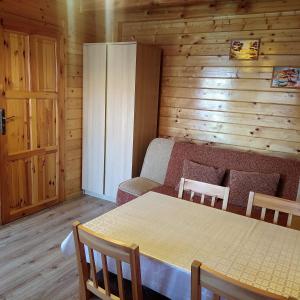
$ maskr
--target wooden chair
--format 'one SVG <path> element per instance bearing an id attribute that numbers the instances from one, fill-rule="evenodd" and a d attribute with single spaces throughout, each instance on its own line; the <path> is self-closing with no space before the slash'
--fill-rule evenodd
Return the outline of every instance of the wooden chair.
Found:
<path id="1" fill-rule="evenodd" d="M 246 216 L 251 216 L 253 206 L 257 206 L 262 208 L 260 219 L 265 221 L 266 209 L 275 210 L 274 214 L 273 223 L 277 224 L 278 220 L 279 212 L 283 212 L 288 214 L 287 227 L 291 226 L 293 214 L 294 215 L 300 216 L 300 203 L 295 201 L 288 200 L 276 197 L 258 193 L 255 193 L 251 191 L 249 195 L 247 207 Z"/>
<path id="2" fill-rule="evenodd" d="M 135 300 L 143 300 L 142 290 L 140 266 L 139 247 L 136 245 L 128 245 L 112 240 L 108 239 L 101 235 L 90 230 L 82 225 L 78 222 L 73 223 L 73 231 L 76 249 L 76 253 L 80 279 L 80 291 L 81 299 L 90 299 L 90 292 L 102 299 L 108 300 L 110 299 L 117 300 L 121 300 L 125 299 L 125 295 L 123 281 L 122 266 L 122 262 L 126 262 L 130 265 L 131 275 L 132 299 Z M 116 262 L 119 297 L 111 293 L 110 288 L 109 275 L 107 263 L 107 256 L 114 258 Z M 104 282 L 104 289 L 98 285 L 96 270 L 94 255 L 94 250 L 101 254 Z M 84 245 L 88 246 L 88 250 L 90 259 L 90 264 L 87 263 L 85 254 Z"/>
<path id="3" fill-rule="evenodd" d="M 182 198 L 183 196 L 184 191 L 189 191 L 191 192 L 190 197 L 190 201 L 192 201 L 195 193 L 197 193 L 201 194 L 201 198 L 200 203 L 204 205 L 204 202 L 205 196 L 209 196 L 212 198 L 211 201 L 211 206 L 213 207 L 215 206 L 215 202 L 217 198 L 223 200 L 222 206 L 222 210 L 226 210 L 227 209 L 229 193 L 230 189 L 227 187 L 220 186 L 206 183 L 192 180 L 183 178 L 181 178 L 179 189 L 178 198 Z"/>
<path id="4" fill-rule="evenodd" d="M 228 300 L 254 300 L 297 300 L 290 297 L 286 298 L 251 286 L 240 282 L 215 271 L 195 260 L 191 266 L 191 300 L 201 300 L 201 288 L 204 287 L 208 289 L 217 295 L 215 298 L 220 298 L 220 296 L 224 297 Z"/>

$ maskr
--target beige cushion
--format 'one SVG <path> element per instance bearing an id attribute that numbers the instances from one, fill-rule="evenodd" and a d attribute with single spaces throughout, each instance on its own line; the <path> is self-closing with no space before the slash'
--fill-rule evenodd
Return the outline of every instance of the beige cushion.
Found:
<path id="1" fill-rule="evenodd" d="M 140 177 L 136 177 L 128 180 L 124 182 L 119 185 L 119 189 L 127 193 L 129 193 L 136 196 L 139 196 L 151 190 L 156 187 L 160 186 L 161 184 L 151 180 L 147 178 Z"/>
<path id="2" fill-rule="evenodd" d="M 150 179 L 163 185 L 165 179 L 166 173 L 172 150 L 174 145 L 174 141 L 169 139 L 159 138 L 155 138 L 149 145 L 145 157 L 140 177 L 141 176 Z"/>

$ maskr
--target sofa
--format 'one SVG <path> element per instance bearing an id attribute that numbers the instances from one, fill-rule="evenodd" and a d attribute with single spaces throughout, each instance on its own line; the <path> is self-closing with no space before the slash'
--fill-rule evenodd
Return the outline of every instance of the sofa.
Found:
<path id="1" fill-rule="evenodd" d="M 117 196 L 117 205 L 121 205 L 136 198 L 141 195 L 149 191 L 153 191 L 172 196 L 177 197 L 178 191 L 176 188 L 182 176 L 182 172 L 184 161 L 187 160 L 200 164 L 217 168 L 222 168 L 226 171 L 221 185 L 225 186 L 229 186 L 229 176 L 231 170 L 236 170 L 244 172 L 258 172 L 264 174 L 274 173 L 279 174 L 279 180 L 275 195 L 287 199 L 296 200 L 299 196 L 300 160 L 288 159 L 259 154 L 252 152 L 246 152 L 215 147 L 203 144 L 199 144 L 184 142 L 175 142 L 169 139 L 157 138 L 152 141 L 149 146 L 146 153 L 140 176 L 126 181 L 120 184 Z M 245 202 L 241 205 L 238 201 L 232 201 L 229 197 L 229 201 L 227 210 L 234 213 L 245 214 L 246 208 Z M 284 223 L 286 218 L 285 214 L 280 214 L 279 223 Z M 259 214 L 258 210 L 254 210 L 254 217 L 259 219 Z M 217 208 L 221 208 L 221 203 L 217 203 Z M 271 216 L 267 217 L 267 219 L 271 219 Z"/>

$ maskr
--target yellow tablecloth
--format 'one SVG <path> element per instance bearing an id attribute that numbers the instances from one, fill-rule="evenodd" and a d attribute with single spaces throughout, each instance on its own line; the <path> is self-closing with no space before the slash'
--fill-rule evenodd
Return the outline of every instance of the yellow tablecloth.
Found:
<path id="1" fill-rule="evenodd" d="M 285 296 L 292 296 L 300 299 L 300 231 L 286 228 L 264 222 L 171 197 L 153 192 L 148 193 L 85 224 L 88 228 L 102 233 L 114 239 L 126 242 L 134 242 L 140 246 L 140 252 L 145 255 L 189 272 L 192 261 L 196 259 L 220 272 L 240 281 Z"/>

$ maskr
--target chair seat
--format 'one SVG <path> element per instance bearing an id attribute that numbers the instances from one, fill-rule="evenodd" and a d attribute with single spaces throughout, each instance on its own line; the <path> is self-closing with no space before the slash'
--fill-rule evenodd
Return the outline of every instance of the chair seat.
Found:
<path id="1" fill-rule="evenodd" d="M 170 299 L 158 293 L 147 287 L 143 286 L 142 285 L 143 295 L 143 300 L 170 300 Z M 116 295 L 119 296 L 117 279 L 117 275 L 113 273 L 109 272 L 109 276 L 110 288 L 111 292 Z M 130 300 L 132 299 L 131 286 L 131 281 L 126 279 L 123 279 L 125 298 L 126 300 Z M 97 273 L 98 282 L 100 287 L 104 288 L 104 281 L 103 274 L 102 270 Z"/>

